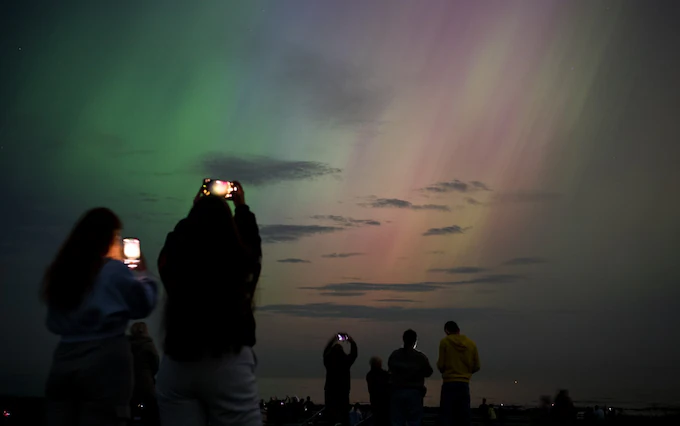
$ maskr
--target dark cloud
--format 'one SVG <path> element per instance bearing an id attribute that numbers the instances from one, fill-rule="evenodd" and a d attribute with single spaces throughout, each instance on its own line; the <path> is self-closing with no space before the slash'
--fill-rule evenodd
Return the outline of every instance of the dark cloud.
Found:
<path id="1" fill-rule="evenodd" d="M 272 225 L 260 225 L 260 235 L 264 243 L 275 243 L 296 241 L 304 237 L 320 234 L 326 234 L 344 230 L 346 228 L 311 225 L 297 225 L 276 224 Z"/>
<path id="2" fill-rule="evenodd" d="M 482 182 L 478 181 L 471 181 L 470 184 L 475 190 L 491 191 L 491 190 L 487 185 Z"/>
<path id="3" fill-rule="evenodd" d="M 449 207 L 445 205 L 428 204 L 420 205 L 416 205 L 406 200 L 396 199 L 377 198 L 365 203 L 358 204 L 363 207 L 380 208 L 395 208 L 417 210 L 451 211 Z"/>
<path id="4" fill-rule="evenodd" d="M 559 199 L 562 195 L 558 193 L 538 190 L 527 190 L 523 191 L 518 191 L 498 194 L 493 198 L 495 202 L 502 203 L 532 203 L 552 201 Z"/>
<path id="5" fill-rule="evenodd" d="M 457 321 L 468 322 L 474 319 L 486 318 L 490 315 L 505 312 L 499 309 L 491 308 L 410 308 L 395 306 L 376 307 L 361 305 L 344 305 L 329 303 L 313 303 L 297 305 L 290 304 L 268 305 L 259 308 L 258 311 L 307 318 L 334 318 L 367 319 L 377 321 L 400 322 L 442 322 L 449 318 L 456 317 Z"/>
<path id="6" fill-rule="evenodd" d="M 388 291 L 405 293 L 430 292 L 454 286 L 476 284 L 493 284 L 512 283 L 520 281 L 524 279 L 522 275 L 508 274 L 492 274 L 465 280 L 437 282 L 393 283 L 344 282 L 340 283 L 333 283 L 315 287 L 300 287 L 300 289 L 309 290 L 315 290 L 321 292 L 359 292 Z"/>
<path id="7" fill-rule="evenodd" d="M 315 215 L 310 218 L 321 220 L 326 220 L 335 222 L 349 227 L 352 226 L 380 226 L 381 222 L 375 220 L 369 219 L 354 219 L 354 218 L 335 215 Z"/>
<path id="8" fill-rule="evenodd" d="M 281 259 L 277 260 L 277 262 L 282 263 L 311 263 L 310 261 L 302 259 L 296 258 L 284 258 L 286 259 Z"/>
<path id="9" fill-rule="evenodd" d="M 300 287 L 300 289 L 323 291 L 346 292 L 388 291 L 401 292 L 430 292 L 442 288 L 444 283 L 429 282 L 411 283 L 395 283 L 391 284 L 379 283 L 353 282 L 346 282 L 344 283 L 336 283 L 328 284 L 318 287 Z"/>
<path id="10" fill-rule="evenodd" d="M 445 253 L 444 251 L 440 250 L 432 250 L 434 251 L 429 251 L 425 252 L 425 254 L 434 255 L 441 255 Z"/>
<path id="11" fill-rule="evenodd" d="M 220 177 L 227 179 L 237 179 L 245 185 L 258 186 L 285 181 L 304 180 L 312 180 L 319 177 L 339 174 L 343 170 L 331 166 L 325 163 L 310 161 L 294 161 L 280 160 L 262 156 L 246 157 L 227 156 L 213 153 L 203 156 L 200 164 L 201 172 L 207 176 Z"/>
<path id="12" fill-rule="evenodd" d="M 471 197 L 466 197 L 465 200 L 467 204 L 476 206 L 479 205 L 483 205 L 483 203 Z"/>
<path id="13" fill-rule="evenodd" d="M 414 303 L 418 302 L 418 301 L 411 299 L 399 299 L 393 298 L 395 299 L 380 299 L 376 300 L 376 302 L 393 303 Z"/>
<path id="14" fill-rule="evenodd" d="M 323 296 L 342 297 L 353 297 L 362 296 L 366 294 L 365 292 L 320 292 L 322 293 L 318 293 Z"/>
<path id="15" fill-rule="evenodd" d="M 430 272 L 437 272 L 451 274 L 474 274 L 489 271 L 485 268 L 460 266 L 462 267 L 444 268 L 434 268 L 427 270 Z"/>
<path id="16" fill-rule="evenodd" d="M 321 257 L 326 258 L 346 258 L 365 255 L 363 254 L 365 253 L 354 252 L 351 252 L 347 253 L 334 253 L 322 255 Z"/>
<path id="17" fill-rule="evenodd" d="M 391 90 L 381 85 L 378 79 L 372 80 L 364 71 L 316 51 L 305 50 L 294 46 L 283 50 L 281 61 L 275 69 L 279 83 L 277 87 L 287 92 L 286 97 L 291 102 L 296 102 L 311 113 L 323 120 L 342 125 L 357 125 L 369 123 L 380 123 L 381 116 L 391 100 L 392 96 Z"/>
<path id="18" fill-rule="evenodd" d="M 462 234 L 468 230 L 472 227 L 463 228 L 458 225 L 453 225 L 448 227 L 438 228 L 431 228 L 422 234 L 424 236 L 438 236 L 443 235 Z"/>
<path id="19" fill-rule="evenodd" d="M 496 284 L 513 283 L 525 280 L 524 276 L 512 274 L 492 274 L 477 278 L 473 278 L 468 280 L 457 281 L 448 283 L 450 285 L 477 284 Z"/>
<path id="20" fill-rule="evenodd" d="M 519 257 L 517 258 L 513 258 L 503 263 L 506 265 L 529 265 L 536 264 L 547 263 L 547 259 L 539 257 Z"/>
<path id="21" fill-rule="evenodd" d="M 464 192 L 487 191 L 492 191 L 487 185 L 482 182 L 478 181 L 465 182 L 455 179 L 456 180 L 438 182 L 421 189 L 426 192 L 439 193 L 459 192 L 466 193 Z"/>

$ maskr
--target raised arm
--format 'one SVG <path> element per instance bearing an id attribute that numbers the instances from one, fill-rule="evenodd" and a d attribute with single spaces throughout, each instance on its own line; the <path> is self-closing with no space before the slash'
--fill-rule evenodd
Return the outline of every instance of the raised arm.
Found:
<path id="1" fill-rule="evenodd" d="M 186 218 L 179 221 L 174 230 L 167 234 L 165 243 L 160 252 L 157 263 L 159 274 L 167 293 L 171 295 L 176 287 L 178 272 L 176 269 L 177 265 L 177 262 L 168 261 L 168 259 L 173 257 L 173 253 L 178 249 L 178 242 L 179 236 L 186 225 Z"/>
<path id="2" fill-rule="evenodd" d="M 254 294 L 256 286 L 260 276 L 262 255 L 261 239 L 255 215 L 250 211 L 249 206 L 245 204 L 241 204 L 236 206 L 235 210 L 234 221 L 242 242 L 245 248 L 251 263 L 250 268 L 252 276 L 249 282 L 250 284 L 248 291 L 250 295 Z"/>
<path id="3" fill-rule="evenodd" d="M 146 317 L 152 312 L 156 305 L 157 301 L 157 282 L 149 275 L 141 272 L 136 276 L 132 273 L 126 265 L 118 261 L 111 261 L 110 278 L 119 292 L 128 308 L 131 319 L 141 319 Z"/>

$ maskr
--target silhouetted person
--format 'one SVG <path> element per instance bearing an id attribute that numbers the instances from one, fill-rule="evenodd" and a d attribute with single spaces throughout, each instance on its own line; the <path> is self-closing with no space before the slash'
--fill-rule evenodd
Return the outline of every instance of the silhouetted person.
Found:
<path id="1" fill-rule="evenodd" d="M 554 400 L 554 404 L 551 411 L 551 416 L 554 423 L 559 424 L 570 424 L 576 420 L 577 414 L 576 410 L 567 390 L 560 390 Z"/>
<path id="2" fill-rule="evenodd" d="M 205 425 L 209 423 L 214 426 L 229 425 L 253 426 L 262 424 L 256 376 L 256 359 L 252 348 L 255 344 L 255 321 L 253 313 L 253 297 L 261 269 L 261 241 L 255 216 L 246 204 L 243 189 L 237 182 L 231 199 L 235 206 L 233 215 L 226 199 L 217 195 L 197 196 L 187 218 L 181 220 L 167 238 L 158 260 L 160 274 L 167 294 L 164 315 L 164 355 L 158 375 L 156 387 L 162 426 Z"/>
<path id="3" fill-rule="evenodd" d="M 489 406 L 487 403 L 487 399 L 483 398 L 482 404 L 479 406 L 478 411 L 480 417 L 483 423 L 485 424 L 489 423 Z"/>
<path id="4" fill-rule="evenodd" d="M 332 424 L 338 424 L 347 425 L 349 422 L 348 410 L 350 405 L 349 399 L 350 387 L 350 370 L 357 357 L 358 352 L 356 343 L 352 337 L 345 333 L 336 333 L 324 349 L 323 357 L 324 365 L 326 369 L 325 394 L 325 412 Z M 340 343 L 340 339 L 347 340 L 351 346 L 350 353 L 346 355 Z"/>
<path id="5" fill-rule="evenodd" d="M 389 426 L 390 397 L 389 378 L 389 373 L 382 368 L 382 360 L 378 357 L 372 357 L 369 363 L 371 368 L 366 377 L 370 399 L 373 420 L 374 426 Z"/>
<path id="6" fill-rule="evenodd" d="M 502 404 L 501 403 L 498 407 L 497 413 L 493 413 L 497 416 L 497 419 L 500 425 L 504 425 L 506 420 L 507 412 L 506 407 Z M 490 415 L 491 417 L 491 412 Z"/>
<path id="7" fill-rule="evenodd" d="M 478 351 L 475 343 L 467 337 L 461 334 L 458 325 L 452 321 L 448 321 L 444 328 L 446 335 L 440 342 L 437 366 L 442 375 L 443 382 L 441 390 L 440 409 L 440 426 L 469 426 L 471 423 L 469 382 L 473 374 L 480 370 L 480 363 Z"/>
<path id="8" fill-rule="evenodd" d="M 146 264 L 143 256 L 134 274 L 123 262 L 121 231 L 122 223 L 110 209 L 97 208 L 89 211 L 79 219 L 46 272 L 41 295 L 48 308 L 46 324 L 50 331 L 62 337 L 54 353 L 45 391 L 47 400 L 47 424 L 53 426 L 126 425 L 130 415 L 130 402 L 133 386 L 133 362 L 129 343 L 125 333 L 129 320 L 144 318 L 152 312 L 157 300 L 157 283 L 146 274 Z"/>
<path id="9" fill-rule="evenodd" d="M 361 407 L 359 403 L 356 403 L 352 409 L 349 414 L 349 418 L 350 426 L 355 426 L 360 423 L 363 419 L 363 415 L 361 411 Z"/>
<path id="10" fill-rule="evenodd" d="M 599 405 L 595 405 L 593 413 L 595 422 L 596 421 L 604 421 L 605 419 L 605 412 Z"/>
<path id="11" fill-rule="evenodd" d="M 504 411 L 503 405 L 499 406 L 498 413 L 498 417 L 495 408 L 493 404 L 489 405 L 488 404 L 487 413 L 487 421 L 486 419 L 487 424 L 495 424 L 497 417 L 502 425 L 504 422 Z"/>
<path id="12" fill-rule="evenodd" d="M 388 363 L 392 391 L 390 417 L 393 426 L 403 426 L 407 424 L 411 426 L 420 426 L 423 415 L 423 401 L 426 391 L 424 384 L 425 379 L 434 373 L 427 357 L 421 352 L 416 350 L 417 342 L 417 333 L 410 329 L 403 333 L 403 347 L 394 351 L 389 358 Z"/>
<path id="13" fill-rule="evenodd" d="M 134 387 L 132 401 L 132 409 L 141 413 L 142 420 L 145 425 L 156 425 L 159 423 L 158 414 L 158 408 L 155 396 L 155 377 L 158 371 L 159 365 L 159 356 L 153 341 L 148 332 L 147 324 L 144 322 L 136 322 L 131 326 L 129 339 L 131 350 L 133 356 L 134 376 Z"/>

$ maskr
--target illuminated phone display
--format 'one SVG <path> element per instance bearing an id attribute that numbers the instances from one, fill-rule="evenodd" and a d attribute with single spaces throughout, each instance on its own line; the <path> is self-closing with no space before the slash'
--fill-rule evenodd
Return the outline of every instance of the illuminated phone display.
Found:
<path id="1" fill-rule="evenodd" d="M 141 251 L 140 240 L 136 238 L 124 238 L 123 241 L 123 245 L 124 263 L 131 269 L 135 269 L 139 264 L 141 257 Z"/>
<path id="2" fill-rule="evenodd" d="M 229 199 L 232 197 L 232 193 L 238 189 L 233 182 L 222 180 L 206 178 L 203 182 L 202 188 L 202 192 L 205 196 L 209 195 L 213 195 L 223 197 Z"/>

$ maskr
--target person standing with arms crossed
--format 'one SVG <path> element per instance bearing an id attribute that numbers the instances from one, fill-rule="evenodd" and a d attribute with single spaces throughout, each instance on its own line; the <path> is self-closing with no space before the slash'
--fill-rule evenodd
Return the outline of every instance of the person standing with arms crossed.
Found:
<path id="1" fill-rule="evenodd" d="M 444 325 L 446 336 L 440 342 L 437 366 L 442 375 L 443 382 L 441 391 L 440 410 L 440 426 L 447 426 L 458 425 L 467 426 L 471 425 L 470 395 L 469 382 L 473 374 L 480 370 L 480 361 L 477 346 L 472 340 L 461 334 L 458 325 L 453 321 L 449 321 Z"/>

